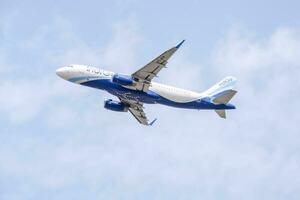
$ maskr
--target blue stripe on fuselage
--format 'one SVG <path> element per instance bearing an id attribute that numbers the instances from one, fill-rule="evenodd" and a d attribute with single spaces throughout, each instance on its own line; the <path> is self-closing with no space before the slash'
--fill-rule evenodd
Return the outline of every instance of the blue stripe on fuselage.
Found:
<path id="1" fill-rule="evenodd" d="M 199 99 L 191 102 L 185 103 L 180 103 L 172 101 L 161 96 L 152 91 L 149 90 L 146 92 L 141 91 L 133 90 L 126 88 L 125 88 L 118 84 L 112 82 L 111 79 L 95 79 L 97 80 L 93 80 L 82 83 L 80 84 L 83 85 L 99 89 L 104 90 L 118 97 L 145 103 L 149 104 L 153 104 L 156 103 L 174 107 L 190 109 L 234 109 L 234 106 L 230 105 L 220 104 L 217 105 L 210 102 L 209 98 L 205 99 Z"/>
<path id="2" fill-rule="evenodd" d="M 105 90 L 110 93 L 118 97 L 126 99 L 131 100 L 137 101 L 145 103 L 152 104 L 156 103 L 160 96 L 153 92 L 149 91 L 147 93 L 142 91 L 130 90 L 132 89 L 125 88 L 118 84 L 112 82 L 111 79 L 99 79 L 90 81 L 88 81 L 80 84 L 83 85 L 99 89 Z"/>

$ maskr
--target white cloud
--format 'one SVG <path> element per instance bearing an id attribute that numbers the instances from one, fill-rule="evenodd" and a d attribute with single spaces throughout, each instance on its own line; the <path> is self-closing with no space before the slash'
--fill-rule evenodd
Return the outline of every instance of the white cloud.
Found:
<path id="1" fill-rule="evenodd" d="M 86 93 L 82 90 L 73 88 L 69 85 L 64 83 L 56 78 L 50 76 L 46 76 L 32 80 L 25 79 L 4 80 L 0 88 L 0 102 L 1 106 L 0 111 L 5 114 L 10 121 L 14 123 L 22 123 L 31 120 L 35 119 L 41 115 L 41 111 L 46 109 L 47 107 L 57 101 L 55 100 L 60 97 L 62 99 L 69 95 L 76 97 L 84 95 Z"/>
<path id="2" fill-rule="evenodd" d="M 14 70 L 15 69 L 15 65 L 14 67 L 13 65 L 9 63 L 8 58 L 8 56 L 4 49 L 0 48 L 0 74 L 8 73 Z"/>
<path id="3" fill-rule="evenodd" d="M 288 28 L 278 28 L 268 39 L 259 39 L 254 37 L 241 35 L 241 31 L 235 29 L 231 31 L 225 40 L 221 41 L 219 45 L 216 47 L 216 51 L 213 55 L 213 61 L 218 65 L 221 71 L 233 70 L 241 75 L 248 77 L 248 73 L 251 72 L 263 70 L 270 70 L 271 73 L 276 72 L 276 68 L 282 68 L 288 71 L 293 67 L 299 66 L 300 55 L 299 51 L 299 30 Z"/>
<path id="4" fill-rule="evenodd" d="M 101 58 L 103 59 L 102 62 L 107 66 L 114 70 L 121 69 L 123 73 L 125 72 L 130 73 L 129 69 L 133 69 L 133 66 L 136 66 L 136 62 L 137 46 L 142 39 L 137 26 L 136 22 L 132 19 L 128 19 L 120 22 L 114 25 L 113 30 L 114 35 L 113 36 L 107 47 L 103 50 Z"/>

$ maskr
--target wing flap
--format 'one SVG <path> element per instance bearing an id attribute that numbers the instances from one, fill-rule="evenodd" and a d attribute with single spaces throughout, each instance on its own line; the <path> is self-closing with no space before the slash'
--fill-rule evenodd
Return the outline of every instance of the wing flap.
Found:
<path id="1" fill-rule="evenodd" d="M 129 107 L 129 110 L 131 114 L 135 117 L 138 122 L 144 125 L 149 125 L 148 122 L 148 121 L 147 117 L 146 117 L 144 112 L 141 110 L 135 109 L 131 107 Z"/>
<path id="2" fill-rule="evenodd" d="M 149 121 L 146 115 L 146 114 L 143 109 L 143 104 L 130 100 L 128 100 L 120 98 L 120 101 L 124 103 L 128 106 L 128 109 L 133 116 L 135 117 L 138 122 L 144 125 L 152 125 L 155 121 L 155 120 L 149 123 Z"/>

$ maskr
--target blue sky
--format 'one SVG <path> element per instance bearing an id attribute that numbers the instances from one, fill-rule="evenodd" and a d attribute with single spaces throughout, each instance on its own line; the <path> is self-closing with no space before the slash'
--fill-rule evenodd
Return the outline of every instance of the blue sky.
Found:
<path id="1" fill-rule="evenodd" d="M 298 102 L 300 87 L 300 27 L 299 1 L 284 1 L 139 1 L 135 0 L 91 1 L 10 1 L 0 0 L 0 74 L 2 78 L 0 88 L 0 199 L 226 199 L 300 199 L 300 147 Z M 119 72 L 132 73 L 162 52 L 176 44 L 183 39 L 188 40 L 172 59 L 156 81 L 198 91 L 202 91 L 229 74 L 238 77 L 237 88 L 239 92 L 232 102 L 237 106 L 237 110 L 228 112 L 228 119 L 222 120 L 213 111 L 200 111 L 182 110 L 156 105 L 146 105 L 147 116 L 159 119 L 153 127 L 140 126 L 130 114 L 111 112 L 103 108 L 103 99 L 112 97 L 106 93 L 72 84 L 57 77 L 55 71 L 58 67 L 72 63 L 87 64 Z"/>

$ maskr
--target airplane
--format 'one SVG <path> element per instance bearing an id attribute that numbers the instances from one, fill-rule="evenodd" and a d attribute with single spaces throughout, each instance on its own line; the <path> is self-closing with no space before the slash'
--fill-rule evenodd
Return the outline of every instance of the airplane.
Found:
<path id="1" fill-rule="evenodd" d="M 132 74 L 128 75 L 109 71 L 90 66 L 75 64 L 65 66 L 56 70 L 56 74 L 60 77 L 71 82 L 90 87 L 106 91 L 111 94 L 117 97 L 119 100 L 108 99 L 104 101 L 104 108 L 114 111 L 123 112 L 130 112 L 136 119 L 140 123 L 144 125 L 153 125 L 156 119 L 150 122 L 149 121 L 144 111 L 144 104 L 160 104 L 184 109 L 209 110 L 214 110 L 222 118 L 226 118 L 225 110 L 235 109 L 234 105 L 228 103 L 237 92 L 233 88 L 236 82 L 236 78 L 232 76 L 228 76 L 207 90 L 200 93 L 162 84 L 152 81 L 163 68 L 165 68 L 168 61 L 174 53 L 178 50 L 185 40 L 183 40 L 176 46 L 166 51 L 144 66 Z"/>

